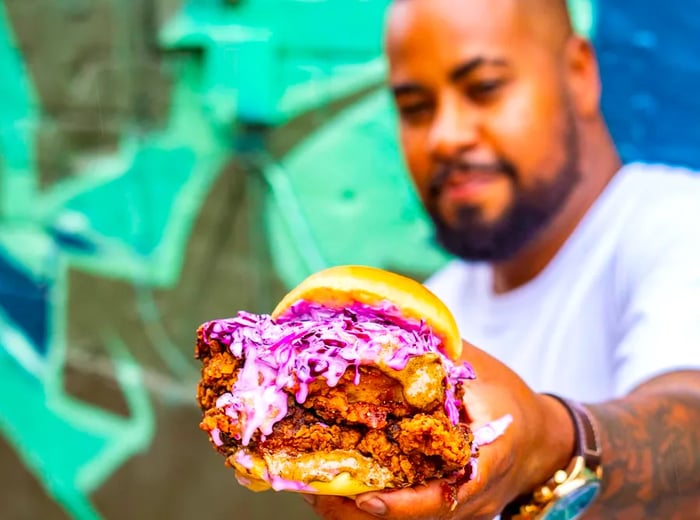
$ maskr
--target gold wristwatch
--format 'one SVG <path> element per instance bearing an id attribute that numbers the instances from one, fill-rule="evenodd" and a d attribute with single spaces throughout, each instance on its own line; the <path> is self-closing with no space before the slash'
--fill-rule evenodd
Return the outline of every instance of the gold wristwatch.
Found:
<path id="1" fill-rule="evenodd" d="M 601 454 L 600 443 L 595 424 L 588 412 L 581 404 L 567 400 L 552 394 L 546 394 L 559 400 L 566 408 L 573 421 L 575 434 L 575 456 L 565 470 L 559 470 L 549 481 L 535 489 L 532 494 L 521 497 L 509 504 L 501 514 L 501 520 L 578 520 L 594 501 L 600 492 L 602 477 Z"/>

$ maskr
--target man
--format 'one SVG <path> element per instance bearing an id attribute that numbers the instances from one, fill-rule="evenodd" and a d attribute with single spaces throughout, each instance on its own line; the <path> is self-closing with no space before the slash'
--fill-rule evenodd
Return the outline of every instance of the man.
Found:
<path id="1" fill-rule="evenodd" d="M 465 358 L 473 364 L 478 378 L 468 389 L 465 404 L 476 425 L 510 414 L 513 420 L 503 436 L 481 450 L 477 475 L 458 489 L 456 504 L 446 499 L 445 487 L 438 482 L 420 488 L 362 495 L 353 500 L 334 497 L 307 497 L 319 515 L 328 519 L 412 518 L 491 519 L 505 509 L 508 517 L 547 507 L 560 510 L 558 518 L 577 518 L 582 509 L 587 519 L 700 519 L 700 181 L 681 171 L 621 163 L 600 111 L 600 83 L 592 46 L 573 33 L 564 0 L 395 0 L 388 17 L 387 48 L 390 84 L 398 110 L 402 145 L 408 167 L 443 246 L 461 259 L 433 277 L 428 285 L 453 309 L 464 337 L 490 354 L 465 344 Z M 587 485 L 574 492 L 559 485 L 574 474 Z M 577 453 L 589 468 L 567 466 Z M 551 392 L 587 405 L 568 402 L 538 392 Z M 599 484 L 603 492 L 590 503 Z"/>

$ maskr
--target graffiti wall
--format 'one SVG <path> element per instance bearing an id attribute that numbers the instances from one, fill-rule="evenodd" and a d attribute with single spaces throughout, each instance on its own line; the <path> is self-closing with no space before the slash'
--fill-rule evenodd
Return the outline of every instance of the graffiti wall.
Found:
<path id="1" fill-rule="evenodd" d="M 275 494 L 258 495 L 241 490 L 198 428 L 199 414 L 193 399 L 199 370 L 192 356 L 195 326 L 208 319 L 230 315 L 241 309 L 267 313 L 286 289 L 314 270 L 337 263 L 368 263 L 422 278 L 446 260 L 431 242 L 430 229 L 405 174 L 396 141 L 393 111 L 382 85 L 381 25 L 388 0 L 133 0 L 1 0 L 0 5 L 0 407 L 0 519 L 166 519 L 217 518 L 253 519 L 310 517 L 298 497 Z M 679 163 L 699 168 L 700 104 L 692 87 L 698 74 L 694 36 L 700 25 L 697 0 L 662 11 L 651 1 L 571 0 L 577 29 L 593 38 L 602 63 L 605 113 L 625 158 Z"/>

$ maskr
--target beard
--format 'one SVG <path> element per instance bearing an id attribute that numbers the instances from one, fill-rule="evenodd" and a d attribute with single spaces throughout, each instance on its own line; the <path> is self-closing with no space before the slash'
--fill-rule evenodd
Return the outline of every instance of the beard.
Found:
<path id="1" fill-rule="evenodd" d="M 464 260 L 497 262 L 510 259 L 548 225 L 562 208 L 580 179 L 578 167 L 578 137 L 570 110 L 563 143 L 566 160 L 551 180 L 539 182 L 525 189 L 520 182 L 521 177 L 516 167 L 506 159 L 500 157 L 493 165 L 471 165 L 459 162 L 449 164 L 438 171 L 431 183 L 428 202 L 426 209 L 434 224 L 437 242 L 448 252 Z M 503 215 L 494 222 L 484 222 L 480 208 L 472 205 L 465 205 L 457 209 L 454 225 L 446 222 L 439 213 L 437 201 L 444 186 L 451 174 L 472 169 L 486 170 L 505 175 L 512 182 L 514 196 L 512 202 Z"/>

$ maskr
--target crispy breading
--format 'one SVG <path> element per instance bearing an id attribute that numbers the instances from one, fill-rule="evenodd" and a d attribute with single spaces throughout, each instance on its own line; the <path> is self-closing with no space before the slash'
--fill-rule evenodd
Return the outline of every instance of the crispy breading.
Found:
<path id="1" fill-rule="evenodd" d="M 320 417 L 327 421 L 360 424 L 375 428 L 384 428 L 387 424 L 388 416 L 404 417 L 409 415 L 412 411 L 411 407 L 405 402 L 401 385 L 398 381 L 389 377 L 374 367 L 359 367 L 359 384 L 355 385 L 355 370 L 347 370 L 335 387 L 329 387 L 322 377 L 309 384 L 309 396 L 303 404 L 305 408 L 312 410 Z"/>
<path id="2" fill-rule="evenodd" d="M 437 412 L 431 415 L 419 414 L 412 417 L 403 419 L 391 424 L 385 430 L 370 430 L 358 445 L 358 449 L 361 453 L 371 456 L 390 469 L 404 485 L 414 485 L 435 477 L 446 476 L 466 466 L 471 458 L 471 433 L 466 425 L 452 425 L 443 412 Z"/>
<path id="3" fill-rule="evenodd" d="M 408 455 L 419 454 L 424 457 L 439 457 L 447 471 L 459 469 L 467 465 L 471 457 L 471 447 L 473 436 L 467 425 L 453 425 L 444 412 L 440 411 L 430 415 L 418 414 L 398 421 L 398 431 L 394 437 L 402 452 Z"/>
<path id="4" fill-rule="evenodd" d="M 317 451 L 329 451 L 337 449 L 349 450 L 355 448 L 362 437 L 362 433 L 357 429 L 321 422 L 315 415 L 304 411 L 295 405 L 290 413 L 273 427 L 273 433 L 260 443 L 262 450 L 277 451 L 283 449 L 287 451 L 305 453 Z"/>
<path id="5" fill-rule="evenodd" d="M 221 352 L 227 352 L 227 348 L 219 342 L 213 339 L 208 342 L 204 340 L 205 325 L 201 325 L 197 330 L 196 334 L 195 355 L 195 359 L 203 360 Z"/>
<path id="6" fill-rule="evenodd" d="M 201 377 L 197 387 L 197 401 L 204 412 L 214 407 L 218 397 L 224 393 L 230 391 L 237 378 L 237 373 L 243 362 L 231 355 L 227 349 L 217 341 L 212 339 L 208 343 L 204 339 L 204 326 L 200 326 L 197 331 L 197 339 L 195 347 L 195 357 L 202 362 Z"/>
<path id="7" fill-rule="evenodd" d="M 239 447 L 241 434 L 239 424 L 231 420 L 222 410 L 215 408 L 211 408 L 206 411 L 199 425 L 200 429 L 208 433 L 216 429 L 219 431 L 219 438 L 222 444 L 217 446 L 211 441 L 215 448 L 224 455 L 228 455 L 234 451 Z"/>
<path id="8" fill-rule="evenodd" d="M 232 388 L 237 379 L 238 370 L 242 364 L 242 361 L 234 357 L 229 352 L 220 352 L 204 358 L 202 364 L 202 375 L 197 390 L 197 399 L 202 410 L 205 411 L 215 406 L 217 398 L 224 393 L 229 392 Z"/>

